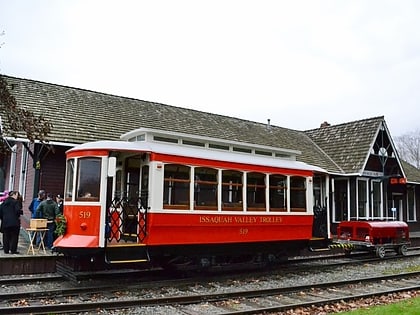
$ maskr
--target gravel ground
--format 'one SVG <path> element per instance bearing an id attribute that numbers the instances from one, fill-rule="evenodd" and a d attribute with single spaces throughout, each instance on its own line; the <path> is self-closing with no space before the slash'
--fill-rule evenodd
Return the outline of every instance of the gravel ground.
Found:
<path id="1" fill-rule="evenodd" d="M 303 271 L 289 271 L 290 267 L 285 266 L 284 270 L 273 270 L 272 274 L 261 276 L 251 275 L 245 279 L 236 277 L 229 280 L 215 281 L 204 284 L 198 283 L 188 287 L 163 287 L 151 289 L 144 289 L 139 292 L 133 293 L 133 295 L 153 298 L 184 295 L 187 291 L 190 294 L 195 294 L 216 293 L 285 287 L 323 282 L 339 281 L 383 275 L 396 274 L 403 272 L 420 270 L 420 257 L 417 256 L 409 257 L 410 256 L 392 260 L 386 260 L 360 264 L 337 266 L 319 269 L 317 266 L 321 262 L 307 262 Z M 293 310 L 293 311 L 277 314 L 298 314 L 302 315 L 325 314 L 362 307 L 369 306 L 373 304 L 382 304 L 409 298 L 420 294 L 420 292 L 409 292 L 386 297 L 349 303 L 316 308 Z M 173 315 L 178 314 L 169 306 L 163 306 L 159 307 L 143 307 L 135 309 L 112 311 L 105 311 L 101 310 L 91 313 L 80 313 L 83 314 L 142 314 L 165 315 Z M 26 292 L 34 290 L 57 288 L 72 285 L 69 283 L 64 284 L 56 281 L 56 283 L 26 283 L 25 288 Z M 14 288 L 13 285 L 6 285 L 1 288 L 12 292 L 16 290 L 22 290 L 22 288 Z M 325 260 L 326 264 L 332 262 L 329 260 Z M 125 296 L 126 292 L 121 296 Z M 214 314 L 218 314 L 215 310 Z M 126 283 L 130 284 L 128 280 Z"/>
<path id="2" fill-rule="evenodd" d="M 287 271 L 283 272 L 274 271 L 272 275 L 255 278 L 251 277 L 243 280 L 235 280 L 219 282 L 213 282 L 206 284 L 198 284 L 192 287 L 188 288 L 188 292 L 199 294 L 210 293 L 240 291 L 260 289 L 267 289 L 277 287 L 287 287 L 322 282 L 339 281 L 359 278 L 393 274 L 397 274 L 401 272 L 420 270 L 420 257 L 406 257 L 401 259 L 386 261 L 360 264 L 349 266 L 332 267 L 327 270 L 317 271 L 308 264 L 308 270 L 292 273 Z M 327 314 L 369 306 L 388 303 L 417 296 L 420 296 L 420 292 L 409 292 L 407 293 L 401 293 L 389 296 L 362 300 L 352 303 L 343 303 L 321 307 L 303 308 L 275 314 L 283 314 L 318 315 Z M 177 315 L 176 311 L 169 306 L 162 306 L 160 307 L 143 307 L 135 309 L 114 311 L 100 311 L 93 313 L 82 313 L 85 314 L 134 314 L 167 315 Z M 185 294 L 185 289 L 181 290 L 176 288 L 161 288 L 153 291 L 147 290 L 147 296 L 152 297 L 173 296 Z M 216 309 L 214 314 L 217 314 Z"/>

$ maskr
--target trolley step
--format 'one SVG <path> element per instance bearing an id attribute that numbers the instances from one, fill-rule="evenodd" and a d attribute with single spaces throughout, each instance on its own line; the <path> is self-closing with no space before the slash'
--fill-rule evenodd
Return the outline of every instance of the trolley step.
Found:
<path id="1" fill-rule="evenodd" d="M 140 246 L 138 245 L 134 246 L 130 246 L 124 245 L 120 246 L 116 245 L 118 246 L 107 247 L 105 253 L 105 258 L 106 262 L 111 264 L 126 263 L 134 263 L 149 262 L 150 260 L 149 254 L 146 246 Z"/>

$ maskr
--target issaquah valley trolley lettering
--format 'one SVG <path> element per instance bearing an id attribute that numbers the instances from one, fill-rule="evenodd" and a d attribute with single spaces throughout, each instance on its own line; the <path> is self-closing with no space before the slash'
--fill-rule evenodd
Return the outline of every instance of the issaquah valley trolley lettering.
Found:
<path id="1" fill-rule="evenodd" d="M 230 224 L 234 223 L 241 224 L 245 224 L 266 223 L 268 224 L 273 223 L 281 223 L 283 219 L 279 216 L 275 217 L 258 217 L 252 216 L 240 217 L 228 216 L 230 217 L 220 216 L 201 216 L 199 217 L 199 221 L 200 223 L 223 224 Z"/>

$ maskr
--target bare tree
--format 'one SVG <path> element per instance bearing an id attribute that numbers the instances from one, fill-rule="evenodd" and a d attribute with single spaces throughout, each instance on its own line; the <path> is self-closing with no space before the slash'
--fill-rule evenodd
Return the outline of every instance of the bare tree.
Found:
<path id="1" fill-rule="evenodd" d="M 0 153 L 6 153 L 10 151 L 10 145 L 7 138 L 15 138 L 19 135 L 26 135 L 26 137 L 32 144 L 36 139 L 43 143 L 51 131 L 52 125 L 41 116 L 36 116 L 30 111 L 20 107 L 17 103 L 15 97 L 10 93 L 7 82 L 4 77 L 0 74 Z M 0 32 L 0 36 L 5 35 L 4 31 Z M 5 44 L 1 41 L 0 48 Z"/>
<path id="2" fill-rule="evenodd" d="M 32 143 L 36 140 L 42 142 L 46 141 L 48 135 L 51 131 L 53 125 L 41 115 L 37 116 L 31 111 L 19 107 L 14 96 L 10 92 L 8 88 L 7 82 L 0 74 L 0 110 L 1 114 L 0 137 L 0 152 L 6 152 L 10 150 L 6 137 L 16 137 L 20 134 L 25 134 L 27 139 Z"/>
<path id="3" fill-rule="evenodd" d="M 0 74 L 0 155 L 5 156 L 12 151 L 13 138 L 22 137 L 26 137 L 31 144 L 38 140 L 42 145 L 40 150 L 36 150 L 35 146 L 31 147 L 23 140 L 22 145 L 26 147 L 33 160 L 33 166 L 35 170 L 34 181 L 34 193 L 39 190 L 40 176 L 41 170 L 42 148 L 46 147 L 50 150 L 54 151 L 53 147 L 47 144 L 48 140 L 47 138 L 52 129 L 52 124 L 41 115 L 37 116 L 31 111 L 20 106 L 9 89 L 10 86 L 12 90 L 14 85 L 7 81 L 7 79 Z M 0 43 L 0 48 L 4 44 Z M 0 36 L 4 35 L 3 31 Z"/>
<path id="4" fill-rule="evenodd" d="M 397 147 L 400 158 L 409 163 L 413 165 L 420 170 L 420 129 L 405 134 L 401 136 L 395 138 L 395 143 Z"/>
<path id="5" fill-rule="evenodd" d="M 36 140 L 43 142 L 45 141 L 52 128 L 52 124 L 41 115 L 36 117 L 34 113 L 19 106 L 15 98 L 8 89 L 8 84 L 5 78 L 0 73 L 0 149 L 0 153 L 7 153 L 11 149 L 6 137 L 16 137 L 21 134 L 25 134 L 27 139 L 32 143 Z M 6 35 L 4 31 L 0 32 L 0 36 Z M 4 43 L 0 43 L 0 48 L 2 47 Z"/>
<path id="6" fill-rule="evenodd" d="M 5 34 L 5 33 L 3 30 L 0 34 L 0 36 L 6 35 Z M 4 42 L 0 42 L 0 49 L 4 44 Z"/>

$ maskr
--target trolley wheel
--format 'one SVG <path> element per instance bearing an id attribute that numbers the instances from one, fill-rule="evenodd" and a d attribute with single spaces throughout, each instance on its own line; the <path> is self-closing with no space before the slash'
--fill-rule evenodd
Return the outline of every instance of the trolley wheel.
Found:
<path id="1" fill-rule="evenodd" d="M 351 252 L 353 252 L 349 249 L 344 249 L 344 253 L 345 257 L 350 257 L 351 256 Z"/>
<path id="2" fill-rule="evenodd" d="M 385 252 L 386 254 L 385 248 L 382 246 L 378 247 L 376 249 L 376 256 L 381 259 L 383 259 L 385 256 Z"/>
<path id="3" fill-rule="evenodd" d="M 403 256 L 406 256 L 407 254 L 407 246 L 405 245 L 403 245 L 398 248 L 398 253 Z"/>

